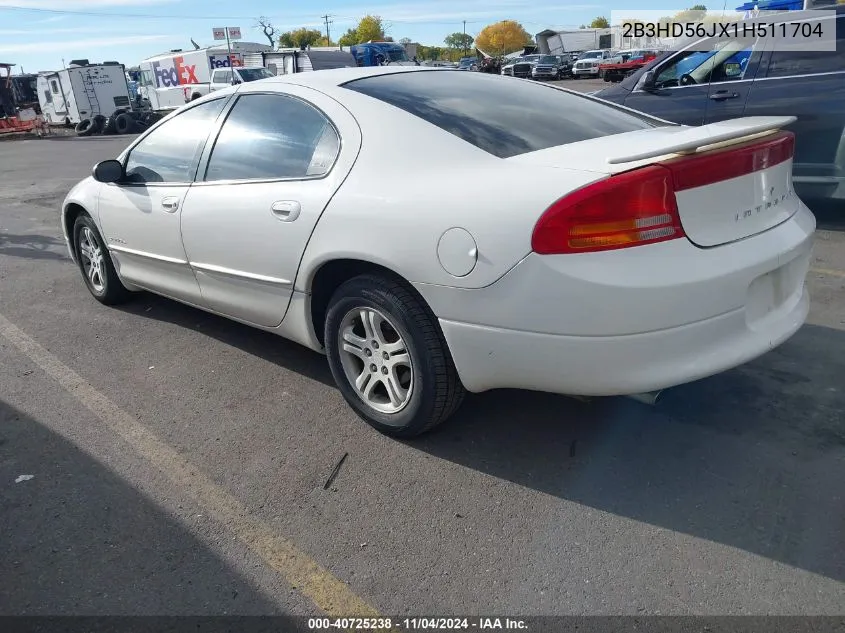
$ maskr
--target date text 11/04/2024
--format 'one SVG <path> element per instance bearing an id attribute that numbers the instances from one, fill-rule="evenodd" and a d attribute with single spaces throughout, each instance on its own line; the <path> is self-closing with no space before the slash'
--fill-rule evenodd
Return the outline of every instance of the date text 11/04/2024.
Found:
<path id="1" fill-rule="evenodd" d="M 313 630 L 407 630 L 524 630 L 528 628 L 524 620 L 506 617 L 448 618 L 424 617 L 415 617 L 411 618 L 308 618 L 308 628 Z"/>

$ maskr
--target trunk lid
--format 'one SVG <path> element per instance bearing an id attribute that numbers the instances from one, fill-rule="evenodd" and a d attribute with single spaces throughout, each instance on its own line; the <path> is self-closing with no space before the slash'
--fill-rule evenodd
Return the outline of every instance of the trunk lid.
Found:
<path id="1" fill-rule="evenodd" d="M 673 171 L 678 212 L 684 232 L 693 243 L 702 247 L 712 247 L 736 241 L 765 231 L 789 219 L 801 206 L 792 184 L 792 159 L 795 138 L 789 133 L 777 131 L 795 121 L 794 117 L 747 117 L 696 127 L 668 126 L 597 138 L 520 155 L 507 159 L 515 163 L 595 172 L 612 176 L 648 165 L 659 164 Z"/>

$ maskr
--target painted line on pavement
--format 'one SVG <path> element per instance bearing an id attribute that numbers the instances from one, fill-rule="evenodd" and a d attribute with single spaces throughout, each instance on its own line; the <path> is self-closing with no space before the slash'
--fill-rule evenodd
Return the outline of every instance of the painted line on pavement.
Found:
<path id="1" fill-rule="evenodd" d="M 0 313 L 0 334 L 48 375 L 149 462 L 158 469 L 176 485 L 187 492 L 213 518 L 228 526 L 240 541 L 261 558 L 290 584 L 314 602 L 316 606 L 331 616 L 344 617 L 379 617 L 378 611 L 357 595 L 343 582 L 288 540 L 278 535 L 274 530 L 252 515 L 236 498 L 202 474 L 199 468 L 188 460 L 91 385 L 83 378 L 6 318 Z"/>

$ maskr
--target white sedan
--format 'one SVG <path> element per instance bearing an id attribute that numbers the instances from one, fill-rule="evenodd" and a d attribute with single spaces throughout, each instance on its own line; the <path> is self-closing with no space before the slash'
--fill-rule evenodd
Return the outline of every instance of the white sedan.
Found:
<path id="1" fill-rule="evenodd" d="M 515 388 L 582 396 L 641 395 L 713 375 L 760 356 L 788 339 L 805 322 L 809 301 L 805 285 L 816 219 L 793 191 L 791 176 L 794 137 L 781 129 L 793 120 L 787 117 L 748 117 L 695 128 L 679 126 L 583 95 L 542 84 L 438 69 L 388 67 L 330 70 L 273 78 L 225 89 L 185 106 L 144 133 L 115 160 L 104 161 L 69 193 L 62 207 L 62 225 L 69 249 L 93 297 L 113 305 L 144 289 L 274 333 L 325 353 L 340 391 L 357 414 L 382 432 L 405 437 L 421 433 L 455 413 L 466 391 Z"/>

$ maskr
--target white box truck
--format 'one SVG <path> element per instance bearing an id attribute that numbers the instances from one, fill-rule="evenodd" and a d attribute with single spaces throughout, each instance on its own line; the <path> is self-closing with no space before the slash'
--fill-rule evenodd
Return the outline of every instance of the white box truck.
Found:
<path id="1" fill-rule="evenodd" d="M 230 54 L 227 48 L 218 46 L 187 51 L 179 50 L 149 58 L 139 63 L 139 94 L 142 105 L 156 111 L 172 110 L 209 93 L 211 89 L 212 74 L 218 70 L 230 70 L 244 67 L 244 53 L 254 48 L 273 50 L 267 45 L 238 42 Z"/>
<path id="2" fill-rule="evenodd" d="M 45 120 L 51 124 L 76 125 L 82 121 L 100 115 L 108 118 L 118 109 L 132 109 L 131 99 L 124 66 L 116 62 L 108 62 L 101 64 L 89 64 L 86 59 L 73 62 L 65 69 L 52 72 L 43 72 L 38 75 L 37 84 L 40 106 Z"/>

